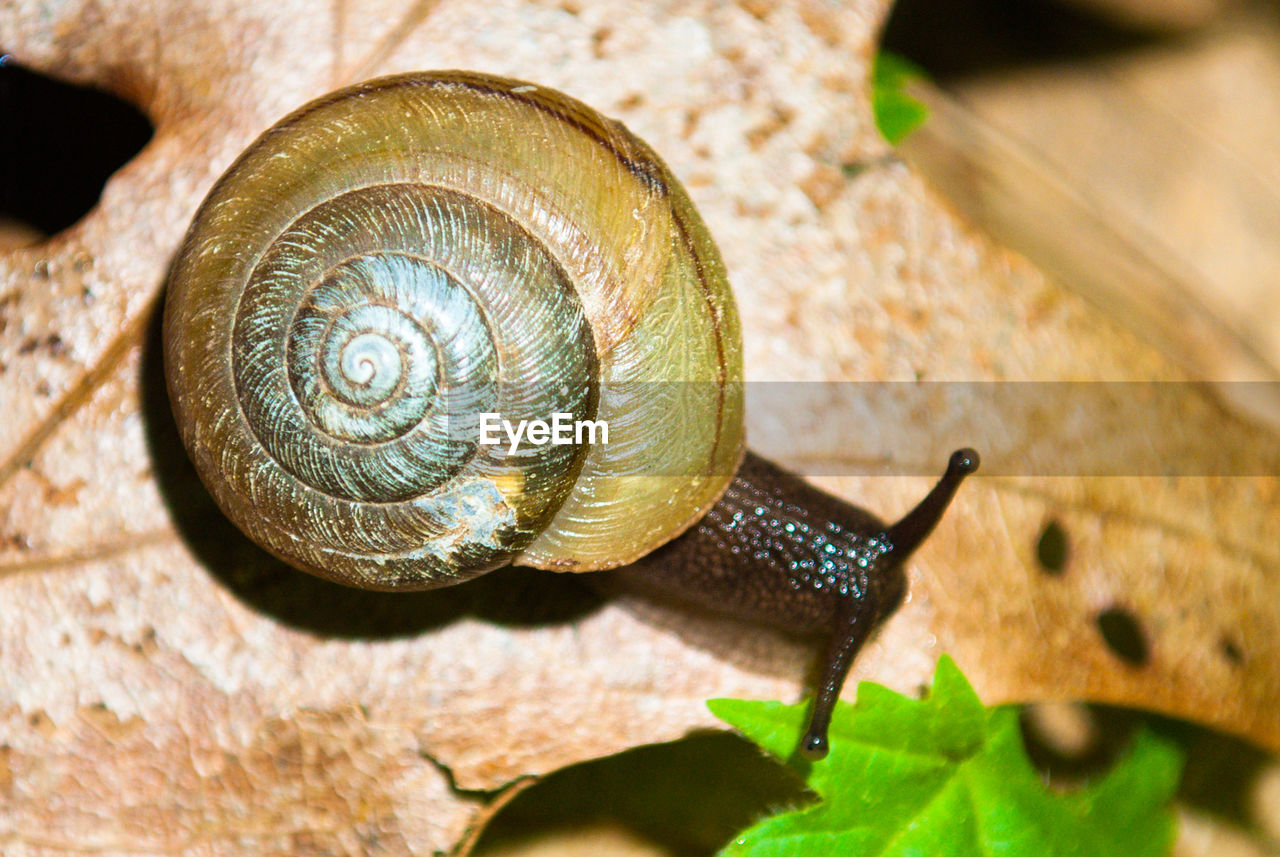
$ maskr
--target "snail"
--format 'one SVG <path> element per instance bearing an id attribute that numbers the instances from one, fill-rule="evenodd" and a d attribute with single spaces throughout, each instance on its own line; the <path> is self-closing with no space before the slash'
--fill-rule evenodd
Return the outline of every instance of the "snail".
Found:
<path id="1" fill-rule="evenodd" d="M 164 313 L 164 358 L 170 399 L 185 447 L 219 507 L 252 539 L 293 566 L 347 585 L 384 590 L 428 588 L 456 583 L 510 563 L 575 572 L 624 567 L 643 584 L 680 598 L 831 640 L 802 754 L 825 756 L 830 714 L 854 655 L 875 625 L 898 606 L 906 587 L 901 562 L 931 531 L 978 455 L 962 449 L 921 504 L 891 527 L 744 450 L 741 330 L 720 254 L 682 187 L 650 148 L 620 125 L 567 96 L 532 84 L 466 72 L 430 72 L 380 78 L 337 91 L 300 108 L 263 133 L 217 181 L 195 216 L 172 269 Z M 602 430 L 597 437 L 569 436 L 568 425 Z M 496 427 L 520 427 L 492 442 Z"/>

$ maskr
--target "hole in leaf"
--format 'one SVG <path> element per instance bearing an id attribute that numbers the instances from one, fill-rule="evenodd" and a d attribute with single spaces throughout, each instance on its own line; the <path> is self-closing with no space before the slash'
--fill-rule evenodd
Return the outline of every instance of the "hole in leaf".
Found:
<path id="1" fill-rule="evenodd" d="M 1232 638 L 1224 636 L 1220 641 L 1220 649 L 1224 657 L 1234 666 L 1239 666 L 1243 664 L 1243 653 L 1240 647 Z"/>
<path id="2" fill-rule="evenodd" d="M 0 49 L 0 113 L 5 127 L 0 137 L 0 228 L 11 223 L 10 230 L 30 236 L 10 243 L 30 243 L 65 229 L 77 222 L 97 203 L 106 180 L 140 151 L 154 133 L 147 118 L 131 105 L 111 95 L 90 88 L 68 84 L 20 67 Z"/>
<path id="3" fill-rule="evenodd" d="M 1069 551 L 1066 533 L 1064 529 L 1058 521 L 1052 520 L 1045 525 L 1037 544 L 1036 552 L 1038 562 L 1045 573 L 1055 576 L 1061 575 L 1065 568 Z"/>
<path id="4" fill-rule="evenodd" d="M 1137 618 L 1125 608 L 1114 606 L 1102 612 L 1097 619 L 1098 627 L 1107 645 L 1114 654 L 1126 663 L 1135 666 L 1143 666 L 1147 664 L 1150 656 L 1148 640 Z"/>

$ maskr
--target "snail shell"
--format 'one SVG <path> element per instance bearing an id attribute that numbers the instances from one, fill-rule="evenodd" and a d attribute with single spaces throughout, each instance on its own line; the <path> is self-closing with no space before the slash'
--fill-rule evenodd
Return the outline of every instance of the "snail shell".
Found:
<path id="1" fill-rule="evenodd" d="M 722 263 L 708 232 L 667 167 L 628 130 L 567 96 L 519 81 L 445 71 L 388 77 L 341 90 L 302 107 L 263 134 L 218 181 L 199 210 L 175 262 L 165 308 L 164 349 L 170 396 L 184 444 L 220 507 L 249 536 L 295 566 L 343 583 L 375 589 L 425 588 L 453 583 L 510 562 L 579 572 L 626 564 L 668 541 L 695 523 L 723 492 L 743 455 L 740 327 Z M 479 414 L 544 421 L 558 413 L 607 422 L 610 442 L 509 447 L 479 444 Z"/>

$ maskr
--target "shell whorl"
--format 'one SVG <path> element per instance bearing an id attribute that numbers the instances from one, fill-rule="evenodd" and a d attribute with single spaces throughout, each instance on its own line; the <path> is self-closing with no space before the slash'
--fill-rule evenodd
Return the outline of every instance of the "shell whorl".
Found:
<path id="1" fill-rule="evenodd" d="M 292 223 L 258 262 L 240 299 L 233 328 L 231 363 L 241 410 L 258 441 L 283 469 L 322 494 L 345 500 L 385 504 L 422 496 L 455 478 L 469 460 L 484 479 L 514 465 L 523 470 L 569 467 L 567 447 L 537 446 L 527 457 L 499 463 L 492 447 L 475 447 L 475 413 L 500 412 L 514 419 L 536 419 L 557 410 L 594 417 L 596 373 L 595 348 L 580 305 L 563 271 L 507 217 L 451 192 L 408 184 L 359 189 L 323 202 Z"/>
<path id="2" fill-rule="evenodd" d="M 185 444 L 220 507 L 249 535 L 295 566 L 366 588 L 420 588 L 450 583 L 512 561 L 571 570 L 610 567 L 644 554 L 686 528 L 720 495 L 742 452 L 739 330 L 719 257 L 682 191 L 656 156 L 624 129 L 564 96 L 513 81 L 456 72 L 389 77 L 328 95 L 285 118 L 250 147 L 214 187 L 194 221 L 174 268 L 166 305 L 165 354 L 171 397 Z M 481 413 L 499 413 L 506 420 L 604 419 L 610 423 L 610 444 L 525 445 L 517 453 L 478 443 Z"/>

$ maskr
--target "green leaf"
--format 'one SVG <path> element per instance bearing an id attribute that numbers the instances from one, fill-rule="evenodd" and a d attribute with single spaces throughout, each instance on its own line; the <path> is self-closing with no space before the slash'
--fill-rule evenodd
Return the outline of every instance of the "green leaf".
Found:
<path id="1" fill-rule="evenodd" d="M 812 855 L 923 857 L 930 855 L 973 855 L 977 857 L 1051 857 L 1071 855 L 1094 857 L 1164 857 L 1172 847 L 1175 829 L 1169 803 L 1178 781 L 1182 761 L 1176 748 L 1146 731 L 1106 778 L 1085 789 L 1063 793 L 1049 792 L 1026 757 L 1016 708 L 985 708 L 952 660 L 944 655 L 939 661 L 931 694 L 917 701 L 867 681 L 859 685 L 856 705 L 840 703 L 831 724 L 831 755 L 817 763 L 794 761 L 823 802 L 762 820 L 739 836 L 721 855 L 761 857 Z M 775 756 L 791 760 L 807 724 L 807 706 L 719 699 L 708 702 L 712 712 Z"/>
<path id="2" fill-rule="evenodd" d="M 925 71 L 905 58 L 887 51 L 881 51 L 873 63 L 872 80 L 872 106 L 877 127 L 884 138 L 892 145 L 896 145 L 925 121 L 928 114 L 927 108 L 904 91 L 907 84 L 913 80 L 926 78 Z"/>

